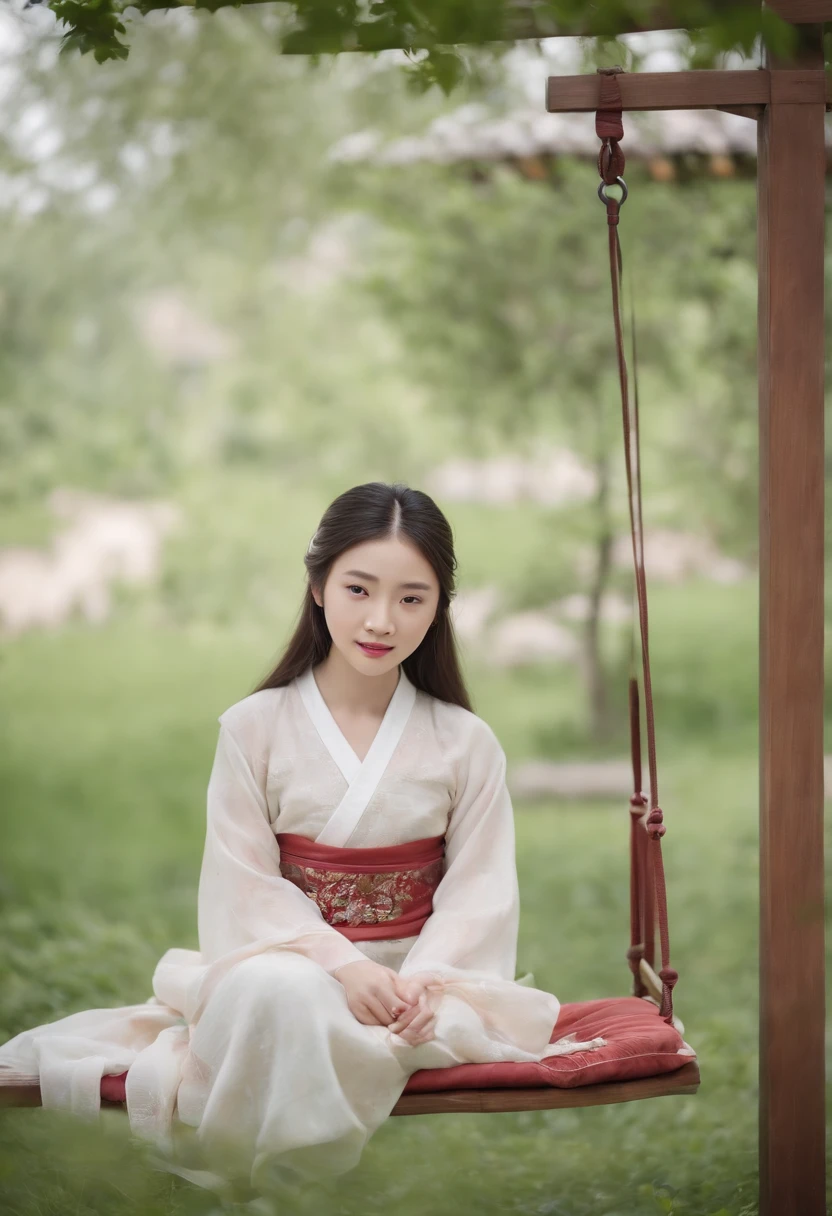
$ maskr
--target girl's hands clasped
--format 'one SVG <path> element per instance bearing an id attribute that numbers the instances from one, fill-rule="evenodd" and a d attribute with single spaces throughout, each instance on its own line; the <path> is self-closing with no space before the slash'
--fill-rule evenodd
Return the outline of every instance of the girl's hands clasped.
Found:
<path id="1" fill-rule="evenodd" d="M 357 1020 L 365 1024 L 385 1025 L 411 1046 L 432 1040 L 435 1015 L 428 1002 L 426 987 L 433 977 L 428 972 L 422 976 L 400 977 L 395 970 L 369 960 L 346 963 L 332 973 L 344 987 L 349 1008 Z"/>
<path id="2" fill-rule="evenodd" d="M 397 990 L 410 1001 L 409 1007 L 388 1027 L 392 1032 L 397 1034 L 410 1044 L 415 1045 L 428 1041 L 434 1037 L 435 1013 L 431 1007 L 426 989 L 428 985 L 434 977 L 429 973 L 423 973 L 405 978 L 396 974 Z"/>

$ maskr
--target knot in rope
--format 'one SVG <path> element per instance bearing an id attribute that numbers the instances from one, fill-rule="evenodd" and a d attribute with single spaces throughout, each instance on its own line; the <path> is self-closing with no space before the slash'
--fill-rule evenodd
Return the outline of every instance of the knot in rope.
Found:
<path id="1" fill-rule="evenodd" d="M 630 946 L 626 953 L 626 958 L 631 964 L 634 962 L 640 962 L 644 953 L 644 948 L 643 944 L 637 944 L 639 945 Z"/>
<path id="2" fill-rule="evenodd" d="M 666 986 L 672 991 L 678 979 L 678 973 L 675 969 L 668 967 L 663 967 L 659 973 L 659 977 Z"/>
<path id="3" fill-rule="evenodd" d="M 637 818 L 641 816 L 647 804 L 647 799 L 643 793 L 637 793 L 631 796 L 629 808 L 632 815 Z"/>
<path id="4" fill-rule="evenodd" d="M 666 829 L 663 823 L 663 813 L 660 807 L 656 807 L 651 810 L 646 822 L 646 829 L 652 840 L 660 839 L 665 835 Z"/>

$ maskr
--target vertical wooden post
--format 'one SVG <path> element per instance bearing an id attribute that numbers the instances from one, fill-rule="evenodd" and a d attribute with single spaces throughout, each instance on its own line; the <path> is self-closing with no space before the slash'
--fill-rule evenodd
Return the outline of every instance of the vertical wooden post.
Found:
<path id="1" fill-rule="evenodd" d="M 796 61 L 766 63 L 772 73 L 771 101 L 758 123 L 758 202 L 760 477 L 760 948 L 761 970 L 760 1047 L 760 1160 L 761 1216 L 823 1216 L 825 1211 L 823 795 L 824 357 L 824 100 L 796 104 L 777 101 L 777 72 L 791 68 L 823 68 L 819 25 L 802 30 L 802 49 Z"/>

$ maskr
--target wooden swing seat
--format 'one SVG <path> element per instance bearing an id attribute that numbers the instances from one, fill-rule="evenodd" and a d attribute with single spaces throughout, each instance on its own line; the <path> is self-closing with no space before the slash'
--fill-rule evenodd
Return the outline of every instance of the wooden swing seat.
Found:
<path id="1" fill-rule="evenodd" d="M 518 1112 L 536 1110 L 578 1108 L 673 1095 L 688 1095 L 696 1093 L 700 1083 L 698 1064 L 692 1060 L 673 1073 L 627 1081 L 583 1086 L 569 1089 L 550 1087 L 515 1089 L 466 1089 L 421 1093 L 403 1094 L 390 1115 L 404 1115 Z M 38 1077 L 11 1075 L 0 1080 L 0 1107 L 38 1107 L 42 1104 Z M 102 1100 L 102 1109 L 126 1110 L 126 1104 Z"/>
<path id="2" fill-rule="evenodd" d="M 570 1041 L 581 1045 L 581 1049 L 535 1062 L 496 1061 L 485 1064 L 465 1063 L 448 1067 L 418 1070 L 411 1075 L 391 1114 L 486 1113 L 586 1107 L 670 1095 L 695 1093 L 700 1083 L 698 1066 L 683 1038 L 681 1024 L 664 1020 L 654 1000 L 630 997 L 562 1004 L 550 1042 Z M 0 1106 L 35 1107 L 42 1105 L 39 1077 L 0 1072 Z M 101 1108 L 125 1109 L 125 1073 L 104 1075 L 101 1085 Z M 649 978 L 648 966 L 641 971 Z"/>
<path id="3" fill-rule="evenodd" d="M 672 1073 L 627 1081 L 597 1084 L 568 1089 L 549 1087 L 516 1089 L 449 1090 L 444 1092 L 403 1094 L 390 1114 L 395 1115 L 409 1115 L 447 1113 L 492 1113 L 589 1107 L 671 1095 L 687 1095 L 696 1093 L 701 1082 L 697 1062 L 691 1061 Z"/>

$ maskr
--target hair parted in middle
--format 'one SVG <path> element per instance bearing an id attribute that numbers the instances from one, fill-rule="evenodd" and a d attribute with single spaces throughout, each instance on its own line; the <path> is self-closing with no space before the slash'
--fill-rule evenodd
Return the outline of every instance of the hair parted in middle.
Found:
<path id="1" fill-rule="evenodd" d="M 417 649 L 401 662 L 403 670 L 414 686 L 434 697 L 473 711 L 461 672 L 450 608 L 456 589 L 456 561 L 451 524 L 432 498 L 427 494 L 398 482 L 391 484 L 375 481 L 352 487 L 334 499 L 324 513 L 303 557 L 309 579 L 295 629 L 276 666 L 252 691 L 284 686 L 326 658 L 333 642 L 323 612 L 313 597 L 313 588 L 321 595 L 334 562 L 349 548 L 369 541 L 398 538 L 413 544 L 431 565 L 440 587 L 436 617 Z"/>

